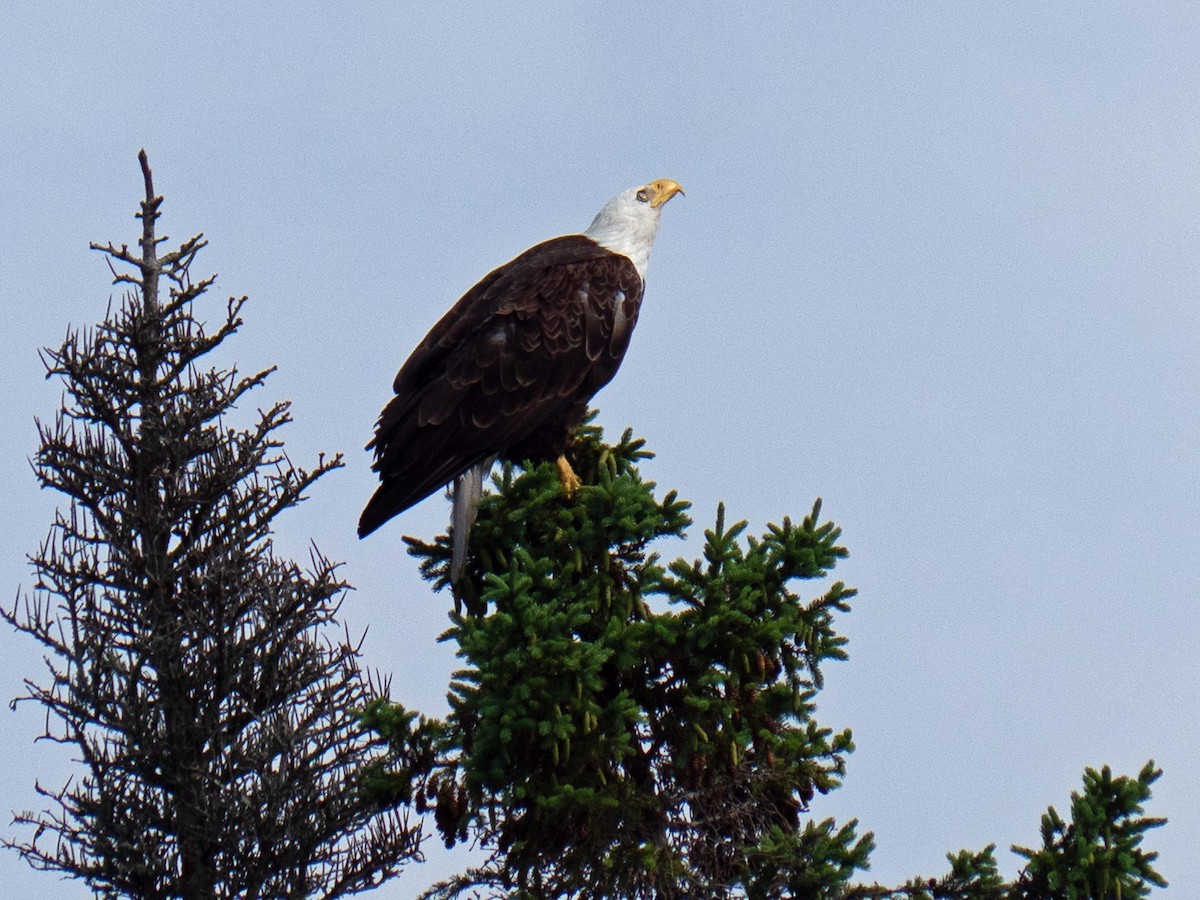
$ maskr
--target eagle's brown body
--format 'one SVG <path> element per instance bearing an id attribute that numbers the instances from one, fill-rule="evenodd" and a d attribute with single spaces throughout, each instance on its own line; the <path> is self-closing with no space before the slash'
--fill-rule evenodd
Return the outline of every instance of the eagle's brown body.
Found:
<path id="1" fill-rule="evenodd" d="M 381 483 L 362 514 L 357 531 L 361 537 L 488 458 L 543 461 L 558 457 L 581 420 L 592 396 L 614 376 L 628 347 L 643 296 L 643 281 L 630 258 L 606 249 L 584 234 L 546 240 L 489 274 L 458 301 L 413 352 L 396 377 L 393 397 L 381 414 L 371 443 Z"/>

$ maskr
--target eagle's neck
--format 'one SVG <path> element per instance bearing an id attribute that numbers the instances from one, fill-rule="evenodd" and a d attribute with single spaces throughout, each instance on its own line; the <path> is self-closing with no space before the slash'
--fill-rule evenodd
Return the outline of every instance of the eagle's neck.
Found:
<path id="1" fill-rule="evenodd" d="M 660 218 L 656 211 L 650 215 L 629 215 L 618 205 L 611 203 L 600 211 L 584 234 L 604 248 L 627 257 L 632 261 L 640 277 L 644 280 L 652 246 L 658 231 Z"/>

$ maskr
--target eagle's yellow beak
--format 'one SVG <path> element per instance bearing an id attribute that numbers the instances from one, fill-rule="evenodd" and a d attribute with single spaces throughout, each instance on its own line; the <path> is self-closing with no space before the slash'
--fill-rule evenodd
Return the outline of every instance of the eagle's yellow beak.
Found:
<path id="1" fill-rule="evenodd" d="M 675 195 L 684 193 L 682 187 L 675 181 L 668 179 L 660 179 L 649 184 L 645 187 L 650 194 L 650 204 L 652 208 L 659 208 Z"/>

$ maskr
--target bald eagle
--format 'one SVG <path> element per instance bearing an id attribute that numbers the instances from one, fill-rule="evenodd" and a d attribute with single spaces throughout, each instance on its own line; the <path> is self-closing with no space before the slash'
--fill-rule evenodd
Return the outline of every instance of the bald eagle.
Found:
<path id="1" fill-rule="evenodd" d="M 362 513 L 357 530 L 361 538 L 453 480 L 455 484 L 451 530 L 453 540 L 451 580 L 457 582 L 465 565 L 467 536 L 486 472 L 495 460 L 556 461 L 564 489 L 571 494 L 580 483 L 563 454 L 591 399 L 615 374 L 627 350 L 643 296 L 645 273 L 665 202 L 683 189 L 674 181 L 665 179 L 627 189 L 605 204 L 585 233 L 558 237 L 536 245 L 485 276 L 448 311 L 410 355 L 393 381 L 395 395 L 382 411 L 367 449 L 375 452 L 373 467 L 382 481 Z"/>

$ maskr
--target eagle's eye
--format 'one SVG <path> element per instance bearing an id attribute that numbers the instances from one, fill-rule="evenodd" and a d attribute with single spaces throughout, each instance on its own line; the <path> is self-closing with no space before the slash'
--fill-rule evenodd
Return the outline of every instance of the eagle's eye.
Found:
<path id="1" fill-rule="evenodd" d="M 642 188 L 637 191 L 636 196 L 637 200 L 644 203 L 648 201 L 649 195 L 646 189 Z"/>

